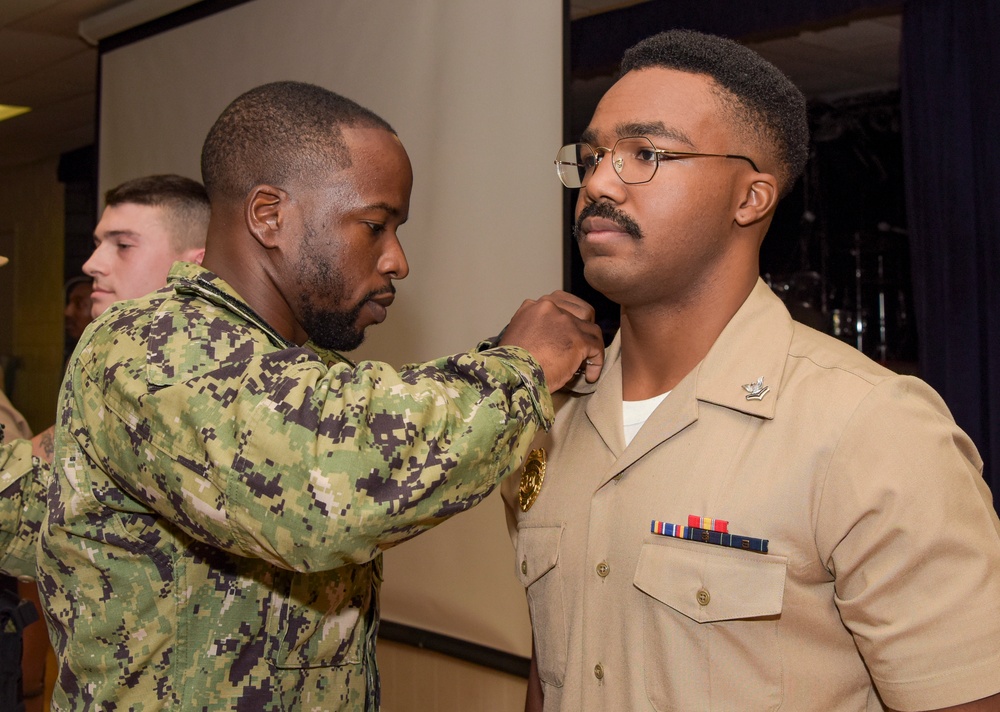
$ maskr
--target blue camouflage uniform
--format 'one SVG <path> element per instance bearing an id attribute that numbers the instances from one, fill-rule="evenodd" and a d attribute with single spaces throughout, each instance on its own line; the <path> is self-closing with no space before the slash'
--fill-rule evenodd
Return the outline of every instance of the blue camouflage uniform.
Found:
<path id="1" fill-rule="evenodd" d="M 337 353 L 291 344 L 272 329 L 222 280 L 197 265 L 180 263 L 172 270 L 167 288 L 142 299 L 115 305 L 90 326 L 79 344 L 61 394 L 54 467 L 39 555 L 38 576 L 60 669 L 53 709 L 176 710 L 376 710 L 379 702 L 375 650 L 382 551 L 478 503 L 520 462 L 537 430 L 552 424 L 552 404 L 538 363 L 523 349 L 482 344 L 477 350 L 398 370 L 377 361 L 352 364 Z"/>

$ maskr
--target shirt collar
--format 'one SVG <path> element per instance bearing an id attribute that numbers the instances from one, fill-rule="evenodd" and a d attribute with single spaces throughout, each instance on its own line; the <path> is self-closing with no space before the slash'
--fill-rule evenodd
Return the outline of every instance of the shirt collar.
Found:
<path id="1" fill-rule="evenodd" d="M 250 307 L 234 288 L 220 277 L 197 264 L 188 262 L 179 262 L 174 264 L 168 275 L 167 281 L 177 295 L 194 295 L 219 307 L 238 315 L 264 332 L 275 345 L 285 348 L 293 348 L 298 346 L 283 337 Z"/>
<path id="2" fill-rule="evenodd" d="M 749 296 L 724 329 L 694 374 L 697 378 L 696 395 L 699 400 L 712 403 L 771 420 L 774 416 L 794 327 L 791 318 L 782 302 L 759 277 Z"/>
<path id="3" fill-rule="evenodd" d="M 678 385 L 675 391 L 678 395 L 692 389 L 697 400 L 715 404 L 766 419 L 773 419 L 793 330 L 792 320 L 782 302 L 762 280 L 758 279 L 751 293 L 723 330 L 705 357 Z M 606 350 L 604 371 L 596 384 L 589 384 L 581 377 L 568 388 L 581 395 L 598 391 L 619 403 L 621 399 L 620 333 Z"/>

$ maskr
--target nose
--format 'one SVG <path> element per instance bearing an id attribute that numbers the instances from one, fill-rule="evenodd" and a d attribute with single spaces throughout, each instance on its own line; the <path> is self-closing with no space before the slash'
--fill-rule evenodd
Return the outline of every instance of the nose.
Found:
<path id="1" fill-rule="evenodd" d="M 403 279 L 407 276 L 409 271 L 407 259 L 397 236 L 394 232 L 379 260 L 379 269 L 380 273 L 387 275 L 392 279 L 399 280 Z"/>
<path id="2" fill-rule="evenodd" d="M 96 278 L 97 276 L 107 274 L 106 263 L 103 257 L 105 251 L 103 249 L 108 243 L 104 242 L 96 246 L 90 257 L 83 265 L 82 270 L 86 275 Z"/>
<path id="3" fill-rule="evenodd" d="M 626 191 L 626 185 L 619 176 L 613 165 L 613 156 L 611 151 L 605 150 L 599 154 L 600 158 L 587 180 L 586 185 L 580 189 L 579 200 L 582 204 L 589 204 L 604 199 L 617 203 L 624 202 Z"/>

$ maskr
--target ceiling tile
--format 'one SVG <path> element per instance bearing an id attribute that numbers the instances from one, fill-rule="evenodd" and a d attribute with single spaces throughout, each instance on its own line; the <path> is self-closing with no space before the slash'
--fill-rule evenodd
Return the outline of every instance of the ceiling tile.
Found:
<path id="1" fill-rule="evenodd" d="M 615 10 L 649 1 L 647 0 L 571 0 L 570 7 L 570 15 L 571 19 L 576 19 L 587 16 Z"/>
<path id="2" fill-rule="evenodd" d="M 20 19 L 9 22 L 11 28 L 71 38 L 79 38 L 78 29 L 80 20 L 125 3 L 131 0 L 60 0 L 56 2 L 49 0 L 33 0 L 33 4 L 47 6 L 29 15 L 22 15 Z M 9 24 L 0 21 L 0 25 Z"/>
<path id="3" fill-rule="evenodd" d="M 0 5 L 0 27 L 6 26 L 21 19 L 32 15 L 58 4 L 64 0 L 8 0 Z"/>
<path id="4" fill-rule="evenodd" d="M 806 31 L 797 36 L 797 41 L 808 46 L 819 46 L 838 51 L 848 51 L 872 45 L 882 45 L 894 39 L 898 39 L 898 28 L 868 20 L 852 22 L 842 26 L 829 28 L 819 32 L 813 31 Z"/>
<path id="5" fill-rule="evenodd" d="M 14 103 L 38 108 L 62 100 L 85 93 L 95 94 L 97 82 L 97 53 L 84 48 L 75 54 L 53 63 L 47 64 L 29 75 L 13 79 L 0 85 L 0 95 L 5 103 Z"/>
<path id="6" fill-rule="evenodd" d="M 88 47 L 83 41 L 0 28 L 0 46 L 2 50 L 0 65 L 0 85 L 19 77 L 30 76 L 42 67 L 65 59 Z M 0 103 L 4 99 L 0 95 Z"/>

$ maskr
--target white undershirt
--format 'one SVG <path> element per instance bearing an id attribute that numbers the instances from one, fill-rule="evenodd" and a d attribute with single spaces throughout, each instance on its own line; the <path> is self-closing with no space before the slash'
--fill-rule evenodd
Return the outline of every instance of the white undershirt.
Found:
<path id="1" fill-rule="evenodd" d="M 640 429 L 659 404 L 669 395 L 669 391 L 652 398 L 638 401 L 623 401 L 622 406 L 624 433 L 626 445 L 630 443 Z"/>

